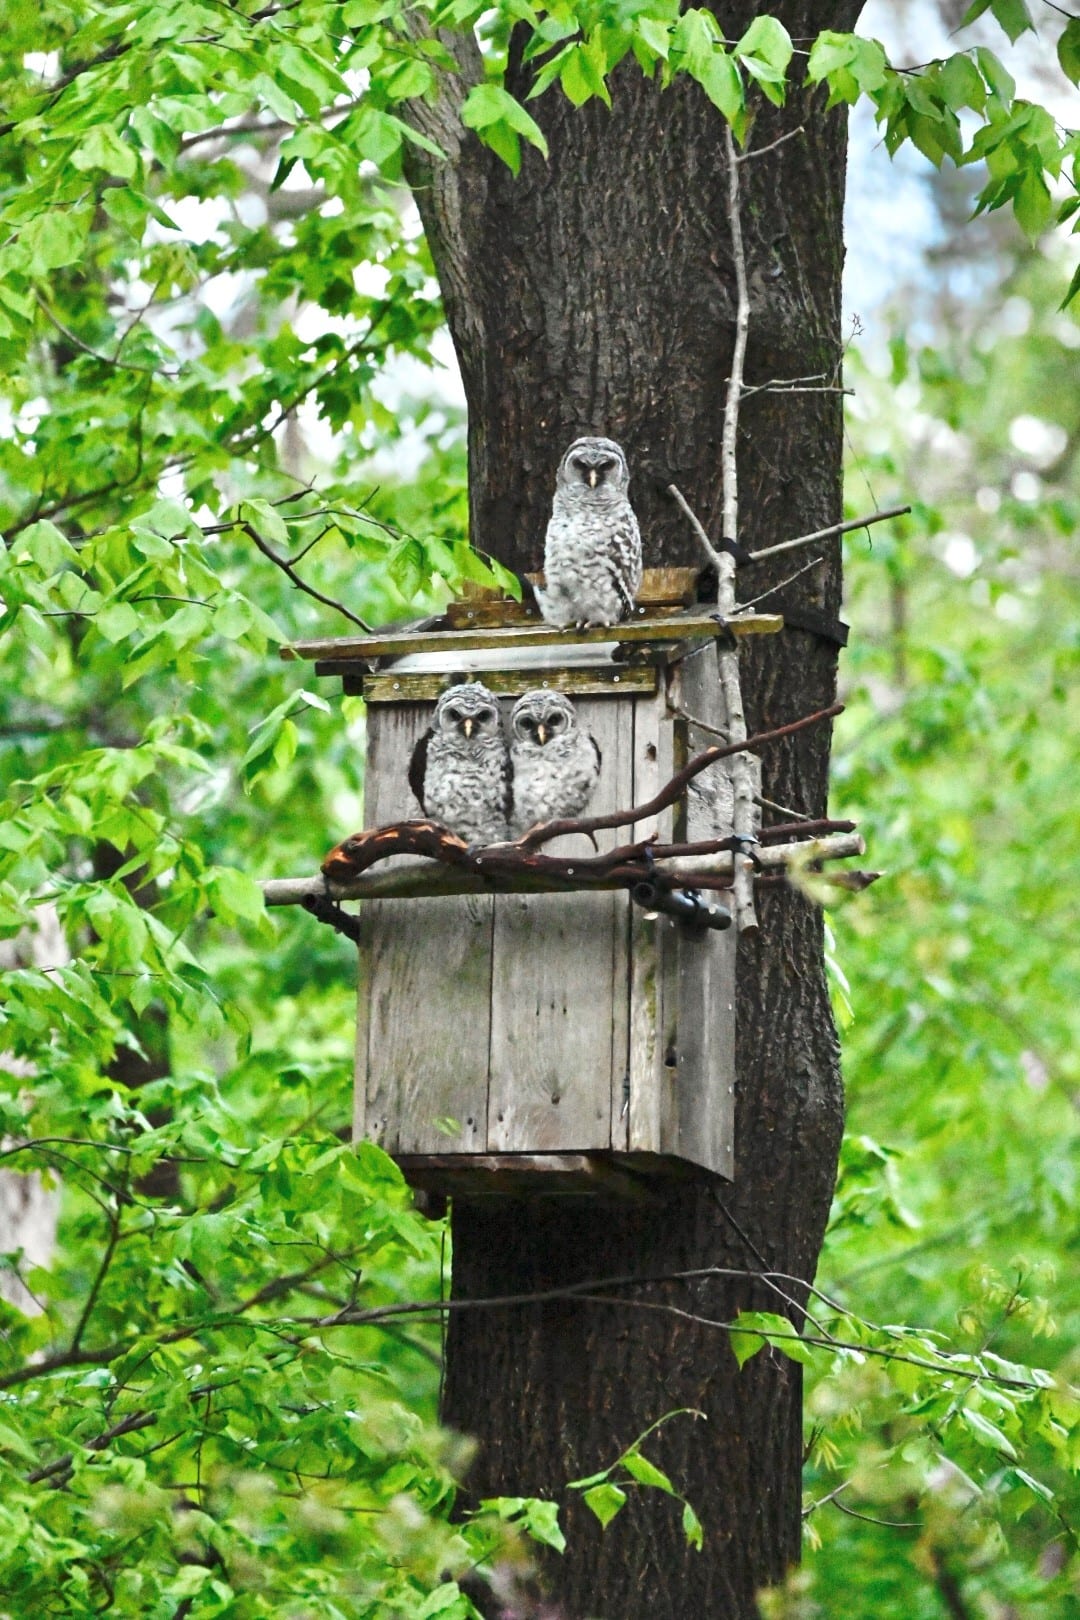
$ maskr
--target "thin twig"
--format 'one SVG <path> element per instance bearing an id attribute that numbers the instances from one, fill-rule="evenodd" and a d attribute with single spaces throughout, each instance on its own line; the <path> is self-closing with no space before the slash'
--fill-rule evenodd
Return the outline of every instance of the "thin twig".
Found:
<path id="1" fill-rule="evenodd" d="M 910 505 L 904 505 L 878 511 L 860 518 L 834 524 L 784 542 L 748 553 L 749 561 L 757 561 L 770 556 L 812 543 L 818 540 L 868 527 L 874 524 L 908 514 L 912 509 Z"/>
<path id="2" fill-rule="evenodd" d="M 110 1229 L 104 1252 L 71 1340 L 70 1353 L 78 1352 L 83 1334 L 88 1324 L 112 1261 L 120 1234 L 120 1215 L 118 1209 L 110 1212 Z"/>
<path id="3" fill-rule="evenodd" d="M 681 718 L 696 729 L 710 735 L 715 736 L 725 743 L 730 740 L 728 731 L 705 721 L 692 713 L 684 707 L 674 704 L 668 699 L 666 706 L 666 711 L 669 717 Z"/>
<path id="4" fill-rule="evenodd" d="M 719 575 L 722 564 L 722 554 L 714 548 L 703 526 L 677 486 L 672 483 L 667 486 L 667 492 L 676 502 L 688 520 L 707 558 Z"/>
<path id="5" fill-rule="evenodd" d="M 150 366 L 105 355 L 88 344 L 62 323 L 49 306 L 41 294 L 37 292 L 36 300 L 43 313 L 60 334 L 80 351 L 104 365 L 112 368 L 173 379 L 180 375 L 180 369 Z"/>
<path id="6" fill-rule="evenodd" d="M 768 392 L 779 395 L 800 394 L 835 394 L 854 397 L 856 390 L 837 384 L 827 384 L 825 385 L 801 385 L 779 386 L 769 385 L 752 391 L 757 392 Z"/>
<path id="7" fill-rule="evenodd" d="M 373 633 L 372 626 L 340 602 L 324 594 L 301 579 L 288 559 L 280 556 L 261 536 L 252 524 L 245 519 L 227 526 L 238 528 L 249 536 L 264 555 L 288 577 L 295 587 L 321 603 L 338 612 L 367 633 Z"/>
<path id="8" fill-rule="evenodd" d="M 823 556 L 818 556 L 806 564 L 795 573 L 778 582 L 745 603 L 739 604 L 735 611 L 741 613 L 761 602 L 771 595 L 791 584 L 810 570 L 822 564 L 824 560 Z"/>
<path id="9" fill-rule="evenodd" d="M 737 154 L 735 159 L 740 165 L 750 160 L 771 152 L 788 141 L 805 133 L 805 126 L 801 125 L 783 134 L 765 146 L 747 150 L 740 154 Z"/>
<path id="10" fill-rule="evenodd" d="M 802 1517 L 805 1519 L 822 1506 L 834 1501 L 839 1494 L 850 1488 L 851 1480 L 845 1480 L 832 1491 L 826 1495 L 810 1502 L 802 1510 Z"/>
<path id="11" fill-rule="evenodd" d="M 807 822 L 816 819 L 806 813 L 800 812 L 760 795 L 755 795 L 755 802 L 764 809 L 771 809 L 790 816 L 797 822 Z"/>
<path id="12" fill-rule="evenodd" d="M 102 1451 L 112 1440 L 154 1425 L 157 1420 L 156 1413 L 141 1411 L 126 1416 L 98 1435 L 85 1442 L 86 1450 Z M 74 1454 L 69 1452 L 50 1463 L 34 1470 L 25 1477 L 28 1484 L 38 1483 L 70 1472 L 73 1468 Z"/>
<path id="13" fill-rule="evenodd" d="M 775 377 L 756 385 L 743 385 L 742 396 L 744 400 L 759 392 L 781 387 L 791 387 L 799 385 L 809 385 L 822 382 L 828 374 L 824 371 L 792 378 L 779 378 Z"/>
<path id="14" fill-rule="evenodd" d="M 902 1529 L 922 1529 L 921 1521 L 892 1521 L 879 1518 L 854 1510 L 833 1497 L 832 1504 L 835 1508 L 851 1517 L 880 1527 Z"/>

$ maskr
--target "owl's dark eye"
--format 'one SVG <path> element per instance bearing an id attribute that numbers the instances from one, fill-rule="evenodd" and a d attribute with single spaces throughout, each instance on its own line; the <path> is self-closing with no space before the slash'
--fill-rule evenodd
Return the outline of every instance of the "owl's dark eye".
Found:
<path id="1" fill-rule="evenodd" d="M 553 732 L 558 732 L 565 728 L 567 722 L 565 714 L 560 711 L 555 711 L 549 716 L 548 721 L 549 729 Z"/>
<path id="2" fill-rule="evenodd" d="M 462 711 L 454 707 L 446 709 L 445 714 L 446 718 L 451 724 L 456 725 L 460 724 L 463 718 Z"/>
<path id="3" fill-rule="evenodd" d="M 477 717 L 478 721 L 487 722 L 497 720 L 497 713 L 488 707 L 478 711 Z"/>

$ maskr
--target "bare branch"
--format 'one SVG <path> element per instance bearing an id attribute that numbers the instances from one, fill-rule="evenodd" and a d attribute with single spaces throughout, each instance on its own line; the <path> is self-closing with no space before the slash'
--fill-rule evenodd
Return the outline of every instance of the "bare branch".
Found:
<path id="1" fill-rule="evenodd" d="M 754 606 L 792 583 L 804 574 L 823 563 L 824 558 L 820 556 L 815 558 L 791 575 L 771 586 L 757 596 L 744 603 L 738 605 L 736 611 L 741 613 Z"/>
<path id="2" fill-rule="evenodd" d="M 736 155 L 735 161 L 741 164 L 771 152 L 788 141 L 805 133 L 805 126 L 801 125 L 783 134 L 768 144 L 754 149 L 749 149 L 742 153 Z"/>
<path id="3" fill-rule="evenodd" d="M 735 337 L 722 425 L 721 454 L 723 487 L 722 510 L 722 540 L 732 548 L 738 541 L 737 437 L 749 324 L 750 303 L 739 194 L 739 161 L 730 126 L 724 126 L 728 172 L 727 212 L 736 282 Z M 716 658 L 731 743 L 738 744 L 747 737 L 739 670 L 738 645 L 716 646 Z M 753 836 L 755 784 L 747 754 L 734 749 L 731 776 L 734 797 L 733 832 L 746 840 Z M 733 853 L 735 923 L 740 933 L 758 928 L 753 893 L 753 865 L 745 850 Z M 735 557 L 731 548 L 722 552 L 717 571 L 717 605 L 720 615 L 731 616 L 735 609 Z"/>
<path id="4" fill-rule="evenodd" d="M 909 504 L 878 511 L 863 517 L 834 524 L 784 542 L 748 553 L 749 561 L 755 561 L 809 544 L 825 538 L 850 532 L 910 513 L 912 509 Z"/>
<path id="5" fill-rule="evenodd" d="M 714 548 L 703 526 L 676 485 L 672 483 L 667 486 L 667 492 L 676 502 L 688 520 L 705 554 L 707 560 L 716 569 L 719 576 L 722 565 L 722 554 Z"/>

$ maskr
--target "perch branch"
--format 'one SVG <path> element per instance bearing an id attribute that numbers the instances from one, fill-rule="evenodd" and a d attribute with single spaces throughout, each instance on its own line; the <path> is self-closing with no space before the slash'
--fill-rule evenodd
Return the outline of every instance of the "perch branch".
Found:
<path id="1" fill-rule="evenodd" d="M 624 889 L 650 877 L 669 887 L 731 888 L 732 879 L 731 851 L 667 857 L 661 853 L 665 846 L 648 846 L 651 862 L 642 856 L 602 871 L 590 870 L 591 860 L 535 856 L 525 860 L 509 853 L 513 846 L 505 846 L 500 872 L 491 863 L 482 870 L 422 858 L 382 871 L 363 871 L 339 881 L 319 875 L 262 881 L 261 887 L 267 906 L 306 905 L 310 898 L 338 900 L 379 900 L 496 893 L 559 893 Z M 858 833 L 839 833 L 813 839 L 759 846 L 755 852 L 765 883 L 774 873 L 779 877 L 795 854 L 816 861 L 842 860 L 865 853 L 865 843 Z"/>

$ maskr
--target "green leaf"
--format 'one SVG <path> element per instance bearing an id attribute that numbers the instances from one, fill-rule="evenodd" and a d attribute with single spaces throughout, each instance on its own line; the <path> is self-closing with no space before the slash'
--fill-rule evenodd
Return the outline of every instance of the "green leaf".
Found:
<path id="1" fill-rule="evenodd" d="M 682 1525 L 687 1542 L 699 1552 L 703 1547 L 703 1528 L 694 1510 L 688 1502 L 684 1501 L 682 1516 Z"/>
<path id="2" fill-rule="evenodd" d="M 744 108 L 744 92 L 741 77 L 734 58 L 718 46 L 711 54 L 699 72 L 694 75 L 714 105 L 732 123 Z"/>
<path id="3" fill-rule="evenodd" d="M 677 1495 L 669 1477 L 634 1448 L 622 1455 L 620 1462 L 627 1472 L 641 1484 L 658 1488 L 668 1494 Z"/>
<path id="4" fill-rule="evenodd" d="M 234 868 L 218 867 L 212 872 L 208 885 L 208 894 L 216 913 L 229 922 L 238 918 L 249 921 L 259 921 L 265 916 L 265 904 L 260 886 L 246 874 Z"/>
<path id="5" fill-rule="evenodd" d="M 531 1538 L 561 1553 L 565 1551 L 566 1544 L 565 1537 L 558 1520 L 559 1506 L 557 1502 L 535 1498 L 528 1499 L 523 1519 L 524 1525 Z"/>
<path id="6" fill-rule="evenodd" d="M 11 542 L 11 558 L 17 565 L 30 561 L 45 575 L 55 574 L 66 564 L 78 564 L 78 554 L 67 538 L 57 526 L 48 520 L 40 520 L 25 529 Z"/>
<path id="7" fill-rule="evenodd" d="M 108 123 L 94 125 L 70 159 L 76 169 L 86 171 L 102 168 L 107 174 L 123 179 L 131 179 L 135 174 L 138 166 L 135 152 Z"/>
<path id="8" fill-rule="evenodd" d="M 98 611 L 94 623 L 95 630 L 109 642 L 115 644 L 139 631 L 141 622 L 134 606 L 127 602 L 117 602 Z"/>
<path id="9" fill-rule="evenodd" d="M 1015 82 L 993 51 L 981 46 L 976 48 L 974 55 L 980 71 L 992 93 L 1006 108 L 1011 107 L 1015 94 L 1016 87 Z"/>
<path id="10" fill-rule="evenodd" d="M 978 1442 L 1000 1452 L 1015 1461 L 1017 1456 L 1015 1448 L 1003 1431 L 991 1422 L 980 1412 L 965 1406 L 960 1408 L 960 1417 Z"/>
<path id="11" fill-rule="evenodd" d="M 87 211 L 73 212 L 51 209 L 32 218 L 20 233 L 20 245 L 29 255 L 29 267 L 31 275 L 42 276 L 56 269 L 78 262 L 84 250 L 90 225 L 90 215 Z"/>
<path id="12" fill-rule="evenodd" d="M 39 1461 L 37 1454 L 21 1432 L 13 1425 L 0 1420 L 0 1452 L 9 1452 L 20 1458 L 26 1463 L 35 1464 Z"/>
<path id="13" fill-rule="evenodd" d="M 699 9 L 688 9 L 680 17 L 671 37 L 670 50 L 684 59 L 685 68 L 697 79 L 705 71 L 714 52 L 718 47 L 722 50 L 717 22 L 710 12 Z"/>
<path id="14" fill-rule="evenodd" d="M 1057 54 L 1060 65 L 1067 78 L 1075 85 L 1080 84 L 1080 17 L 1074 16 L 1067 23 L 1065 28 L 1059 38 L 1057 46 Z"/>
<path id="15" fill-rule="evenodd" d="M 471 1605 L 467 1607 L 456 1581 L 441 1583 L 415 1610 L 416 1620 L 434 1620 L 434 1617 L 442 1617 L 442 1620 L 463 1620 L 470 1612 Z"/>
<path id="16" fill-rule="evenodd" d="M 250 499 L 240 503 L 238 510 L 238 522 L 249 522 L 263 539 L 286 544 L 289 538 L 288 526 L 278 510 L 265 499 Z"/>
<path id="17" fill-rule="evenodd" d="M 984 81 L 970 56 L 964 53 L 958 53 L 949 58 L 941 67 L 938 80 L 941 92 L 950 108 L 956 111 L 966 108 L 979 112 L 984 108 L 986 97 Z"/>
<path id="18" fill-rule="evenodd" d="M 1075 300 L 1080 296 L 1080 264 L 1074 272 L 1065 295 L 1058 308 L 1063 311 Z"/>
<path id="19" fill-rule="evenodd" d="M 1025 0 L 975 0 L 962 19 L 960 27 L 968 26 L 989 10 L 1009 37 L 1013 44 L 1022 33 L 1028 30 L 1034 31 L 1034 25 Z"/>
<path id="20" fill-rule="evenodd" d="M 503 124 L 529 141 L 546 157 L 548 153 L 546 140 L 538 125 L 525 108 L 500 86 L 487 82 L 473 87 L 462 106 L 461 118 L 466 127 L 483 134 L 493 126 Z"/>
<path id="21" fill-rule="evenodd" d="M 1017 1481 L 1029 1490 L 1039 1499 L 1048 1504 L 1052 1504 L 1055 1499 L 1055 1492 L 1048 1486 L 1018 1466 L 1011 1470 Z"/>
<path id="22" fill-rule="evenodd" d="M 733 1326 L 742 1333 L 749 1332 L 757 1334 L 768 1343 L 794 1360 L 807 1365 L 813 1363 L 813 1350 L 797 1334 L 789 1319 L 776 1313 L 753 1311 L 740 1313 Z M 755 1351 L 749 1350 L 748 1355 Z"/>
<path id="23" fill-rule="evenodd" d="M 636 31 L 653 52 L 664 60 L 668 59 L 671 42 L 671 25 L 666 21 L 642 15 L 635 20 Z"/>
<path id="24" fill-rule="evenodd" d="M 764 1337 L 758 1334 L 740 1330 L 734 1326 L 729 1332 L 729 1342 L 738 1365 L 740 1369 L 757 1353 L 765 1347 L 766 1341 Z"/>
<path id="25" fill-rule="evenodd" d="M 1053 213 L 1053 201 L 1048 187 L 1041 171 L 1032 164 L 1028 164 L 1013 199 L 1014 212 L 1022 228 L 1033 241 L 1039 237 L 1049 224 Z"/>
<path id="26" fill-rule="evenodd" d="M 773 69 L 782 80 L 793 53 L 792 40 L 783 24 L 770 15 L 760 15 L 755 18 L 734 48 L 735 54 L 744 60 L 751 57 Z"/>
<path id="27" fill-rule="evenodd" d="M 559 71 L 559 81 L 564 93 L 574 106 L 581 106 L 594 97 L 606 100 L 610 105 L 610 98 L 604 79 L 586 49 L 578 44 L 568 48 Z"/>
<path id="28" fill-rule="evenodd" d="M 627 1493 L 615 1484 L 607 1482 L 592 1487 L 584 1492 L 583 1499 L 604 1528 L 613 1520 L 627 1500 Z"/>

